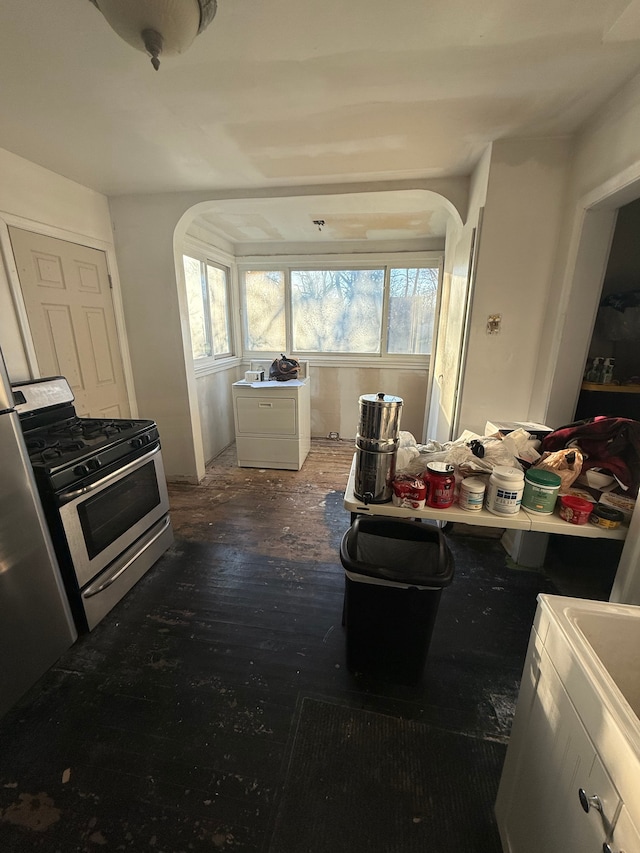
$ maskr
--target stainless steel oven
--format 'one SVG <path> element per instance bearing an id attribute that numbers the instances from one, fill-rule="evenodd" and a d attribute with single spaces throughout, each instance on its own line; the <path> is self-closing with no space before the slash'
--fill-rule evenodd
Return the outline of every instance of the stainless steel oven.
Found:
<path id="1" fill-rule="evenodd" d="M 90 629 L 135 583 L 164 550 L 164 540 L 170 532 L 169 503 L 159 442 L 152 450 L 84 488 L 59 494 L 60 517 L 74 567 Z"/>
<path id="2" fill-rule="evenodd" d="M 173 542 L 166 482 L 157 427 L 153 421 L 136 421 L 78 418 L 72 406 L 73 396 L 66 380 L 57 377 L 13 386 L 17 399 L 23 431 L 72 608 L 79 628 L 91 630 L 151 567 Z"/>

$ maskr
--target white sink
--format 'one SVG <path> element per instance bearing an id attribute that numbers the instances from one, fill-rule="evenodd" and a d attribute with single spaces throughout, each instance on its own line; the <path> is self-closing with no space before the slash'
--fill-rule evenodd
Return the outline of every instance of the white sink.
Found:
<path id="1" fill-rule="evenodd" d="M 540 595 L 540 599 L 553 616 L 588 677 L 592 682 L 599 700 L 608 707 L 612 715 L 624 729 L 628 737 L 640 748 L 640 606 L 620 604 L 555 596 Z"/>
<path id="2" fill-rule="evenodd" d="M 640 717 L 640 609 L 632 614 L 616 612 L 590 612 L 569 608 L 569 617 L 586 642 L 591 648 L 601 664 L 637 717 Z"/>

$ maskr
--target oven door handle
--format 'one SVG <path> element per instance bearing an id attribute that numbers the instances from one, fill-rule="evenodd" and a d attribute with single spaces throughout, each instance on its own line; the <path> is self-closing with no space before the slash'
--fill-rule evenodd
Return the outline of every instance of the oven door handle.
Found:
<path id="1" fill-rule="evenodd" d="M 166 530 L 170 523 L 170 519 L 167 515 L 161 528 L 142 548 L 123 565 L 117 569 L 114 573 L 104 580 L 95 588 L 92 584 L 84 590 L 82 594 L 83 598 L 90 598 L 102 592 L 114 583 L 139 557 L 143 553 L 161 537 Z"/>
<path id="2" fill-rule="evenodd" d="M 76 490 L 65 492 L 59 495 L 58 499 L 60 504 L 65 504 L 81 496 L 92 492 L 101 488 L 110 482 L 120 478 L 141 463 L 146 461 L 152 457 L 158 452 L 160 445 L 156 442 L 152 450 L 126 464 L 110 474 L 93 483 Z"/>

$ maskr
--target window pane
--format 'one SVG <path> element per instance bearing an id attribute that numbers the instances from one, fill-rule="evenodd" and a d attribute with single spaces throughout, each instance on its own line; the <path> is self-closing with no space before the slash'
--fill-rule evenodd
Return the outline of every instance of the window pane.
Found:
<path id="1" fill-rule="evenodd" d="M 211 320 L 211 328 L 214 354 L 217 356 L 230 355 L 232 351 L 229 314 L 228 287 L 228 279 L 227 270 L 207 263 L 207 277 L 209 296 L 209 304 Z"/>
<path id="2" fill-rule="evenodd" d="M 284 273 L 280 271 L 247 271 L 244 275 L 244 290 L 246 314 L 246 349 L 256 351 L 273 351 L 286 352 L 285 301 Z"/>
<path id="3" fill-rule="evenodd" d="M 206 285 L 202 271 L 201 261 L 187 256 L 183 257 L 192 347 L 192 352 L 194 359 L 212 356 L 211 344 L 208 332 L 208 325 L 205 307 L 205 299 Z"/>
<path id="4" fill-rule="evenodd" d="M 384 279 L 384 269 L 369 270 L 339 270 L 291 271 L 293 339 L 293 350 L 303 352 L 327 352 L 380 353 L 380 345 Z"/>
<path id="5" fill-rule="evenodd" d="M 390 269 L 390 288 L 387 351 L 392 354 L 431 354 L 432 350 L 434 325 L 437 301 L 438 275 L 438 268 L 425 268 L 403 269 Z"/>

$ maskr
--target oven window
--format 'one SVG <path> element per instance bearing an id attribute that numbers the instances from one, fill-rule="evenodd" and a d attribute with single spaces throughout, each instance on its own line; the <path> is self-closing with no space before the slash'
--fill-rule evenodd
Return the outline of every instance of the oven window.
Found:
<path id="1" fill-rule="evenodd" d="M 147 514 L 160 504 L 160 498 L 154 461 L 151 461 L 140 468 L 127 475 L 95 496 L 88 499 L 77 508 L 89 558 L 93 558 L 121 536 Z"/>

